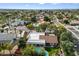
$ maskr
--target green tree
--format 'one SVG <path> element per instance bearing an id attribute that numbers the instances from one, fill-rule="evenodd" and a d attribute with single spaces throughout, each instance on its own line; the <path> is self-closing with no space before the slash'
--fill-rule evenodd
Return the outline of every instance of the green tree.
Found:
<path id="1" fill-rule="evenodd" d="M 6 49 L 7 49 L 7 43 L 3 44 L 2 43 L 1 47 L 3 51 L 3 55 L 4 54 Z"/>
<path id="2" fill-rule="evenodd" d="M 73 50 L 74 44 L 72 42 L 68 41 L 64 41 L 62 44 L 65 54 L 66 55 L 70 56 L 74 55 L 74 48 Z"/>
<path id="3" fill-rule="evenodd" d="M 57 17 L 59 19 L 63 19 L 63 18 L 62 14 L 58 14 Z"/>
<path id="4" fill-rule="evenodd" d="M 60 25 L 55 26 L 57 25 L 52 26 L 54 27 L 54 34 L 57 35 L 58 39 L 60 38 L 61 33 L 65 32 L 66 30 L 63 25 L 62 25 L 58 24 Z"/>
<path id="5" fill-rule="evenodd" d="M 50 18 L 47 16 L 45 16 L 44 19 L 44 21 L 50 21 Z"/>
<path id="6" fill-rule="evenodd" d="M 37 22 L 36 16 L 35 16 L 31 18 L 32 23 L 33 22 Z"/>
<path id="7" fill-rule="evenodd" d="M 12 45 L 8 44 L 7 47 L 7 48 L 9 51 L 11 55 L 11 51 L 13 47 Z"/>
<path id="8" fill-rule="evenodd" d="M 28 28 L 31 30 L 35 29 L 33 28 L 35 27 L 31 24 L 28 24 L 27 27 Z"/>
<path id="9" fill-rule="evenodd" d="M 68 20 L 64 20 L 65 25 L 66 24 L 69 24 L 69 21 Z"/>
<path id="10" fill-rule="evenodd" d="M 22 51 L 22 55 L 26 56 L 30 56 L 34 55 L 34 46 L 32 45 L 27 45 Z"/>
<path id="11" fill-rule="evenodd" d="M 44 31 L 45 31 L 48 25 L 47 23 L 44 23 L 39 25 L 43 32 Z"/>
<path id="12" fill-rule="evenodd" d="M 62 45 L 65 55 L 70 55 L 68 56 L 74 55 L 74 47 L 72 35 L 70 32 L 66 31 L 67 32 L 63 32 L 60 36 L 60 44 Z"/>
<path id="13" fill-rule="evenodd" d="M 2 47 L 0 45 L 0 53 L 2 51 Z"/>
<path id="14" fill-rule="evenodd" d="M 26 46 L 26 42 L 22 37 L 19 41 L 18 48 L 25 48 Z"/>
<path id="15" fill-rule="evenodd" d="M 67 40 L 72 42 L 73 40 L 72 34 L 70 32 L 66 31 L 67 32 L 63 32 L 60 36 L 60 39 L 63 41 Z"/>
<path id="16" fill-rule="evenodd" d="M 47 28 L 50 30 L 55 30 L 53 31 L 57 30 L 57 29 L 56 25 L 52 24 L 50 24 L 50 26 L 49 24 Z"/>
<path id="17" fill-rule="evenodd" d="M 35 30 L 38 32 L 41 32 L 42 31 L 40 27 L 40 26 L 36 27 L 35 26 Z"/>

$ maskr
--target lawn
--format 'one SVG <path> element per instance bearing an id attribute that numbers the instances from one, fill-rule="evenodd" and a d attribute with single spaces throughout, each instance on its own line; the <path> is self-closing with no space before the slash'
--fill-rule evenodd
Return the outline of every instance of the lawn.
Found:
<path id="1" fill-rule="evenodd" d="M 59 52 L 60 48 L 44 48 L 49 52 L 49 56 L 57 56 L 58 52 Z"/>

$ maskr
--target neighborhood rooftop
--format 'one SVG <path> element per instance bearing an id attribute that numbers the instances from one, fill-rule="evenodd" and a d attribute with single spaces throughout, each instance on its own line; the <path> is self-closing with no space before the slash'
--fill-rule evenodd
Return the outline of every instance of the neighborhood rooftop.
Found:
<path id="1" fill-rule="evenodd" d="M 0 33 L 0 41 L 5 40 L 11 40 L 17 37 L 16 36 L 15 34 L 4 33 Z"/>
<path id="2" fill-rule="evenodd" d="M 58 43 L 57 36 L 50 36 L 40 35 L 40 39 L 45 40 L 47 44 L 48 43 L 55 44 L 56 43 L 57 44 Z"/>

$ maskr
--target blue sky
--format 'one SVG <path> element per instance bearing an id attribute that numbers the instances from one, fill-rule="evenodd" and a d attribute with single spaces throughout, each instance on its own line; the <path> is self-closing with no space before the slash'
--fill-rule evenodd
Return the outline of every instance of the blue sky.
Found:
<path id="1" fill-rule="evenodd" d="M 47 3 L 43 4 L 35 3 L 0 3 L 0 9 L 79 9 L 79 3 Z"/>

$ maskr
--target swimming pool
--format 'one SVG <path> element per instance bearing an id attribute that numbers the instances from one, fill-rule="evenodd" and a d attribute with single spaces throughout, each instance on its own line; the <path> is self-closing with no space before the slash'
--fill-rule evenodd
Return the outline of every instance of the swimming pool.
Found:
<path id="1" fill-rule="evenodd" d="M 42 47 L 35 47 L 35 51 L 38 53 L 40 53 L 42 49 Z M 48 57 L 48 51 L 45 50 L 44 52 L 46 57 L 47 55 Z"/>

